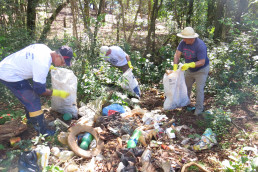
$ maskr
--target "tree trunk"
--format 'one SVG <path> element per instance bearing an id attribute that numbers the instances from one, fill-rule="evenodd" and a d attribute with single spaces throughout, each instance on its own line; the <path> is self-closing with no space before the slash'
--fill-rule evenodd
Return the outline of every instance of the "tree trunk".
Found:
<path id="1" fill-rule="evenodd" d="M 130 34 L 127 41 L 128 42 L 132 41 L 131 40 L 132 35 L 134 31 L 137 19 L 138 15 L 139 11 L 140 13 L 142 2 L 142 0 L 139 0 L 139 4 L 138 9 L 136 13 L 134 21 L 133 26 L 130 32 Z"/>
<path id="2" fill-rule="evenodd" d="M 76 39 L 78 42 L 78 34 L 76 24 L 77 26 L 77 18 L 78 14 L 77 5 L 75 0 L 71 0 L 71 8 L 73 20 L 72 25 L 73 23 L 73 35 Z"/>
<path id="3" fill-rule="evenodd" d="M 155 48 L 156 50 L 155 43 L 155 26 L 156 22 L 155 24 L 156 19 L 158 16 L 158 12 L 163 2 L 163 0 L 160 1 L 160 5 L 158 7 L 158 4 L 159 0 L 155 0 L 153 6 L 151 16 L 150 26 L 149 27 L 150 29 L 148 30 L 148 34 L 146 38 L 146 48 L 147 46 L 145 54 L 146 55 L 151 49 L 154 54 L 155 52 Z"/>
<path id="4" fill-rule="evenodd" d="M 216 17 L 214 25 L 215 24 L 214 40 L 217 41 L 222 38 L 221 37 L 221 36 L 223 28 L 223 23 L 220 22 L 220 19 L 221 21 L 224 17 L 225 12 L 224 8 L 225 6 L 226 0 L 217 0 L 216 16 L 215 14 Z"/>
<path id="5" fill-rule="evenodd" d="M 89 26 L 90 24 L 90 8 L 89 10 L 90 6 L 89 8 L 90 2 L 90 0 L 84 0 L 84 7 L 83 12 L 87 20 L 86 22 Z"/>
<path id="6" fill-rule="evenodd" d="M 69 2 L 69 0 L 68 0 L 59 6 L 57 8 L 53 13 L 49 19 L 47 19 L 47 21 L 42 33 L 41 34 L 40 39 L 39 37 L 39 42 L 44 42 L 46 38 L 48 33 L 49 33 L 51 26 L 51 25 L 56 18 L 57 16 L 64 7 L 66 7 Z"/>
<path id="7" fill-rule="evenodd" d="M 26 130 L 27 130 L 27 125 L 23 123 L 22 123 L 21 119 L 18 118 L 18 119 L 13 120 L 5 123 L 4 125 L 0 125 L 0 144 L 3 141 L 8 140 L 13 137 L 14 137 L 18 135 Z"/>
<path id="8" fill-rule="evenodd" d="M 193 4 L 194 0 L 189 0 L 188 9 L 187 13 L 186 24 L 187 26 L 191 26 L 191 16 L 193 16 Z"/>
<path id="9" fill-rule="evenodd" d="M 125 24 L 124 11 L 124 6 L 122 0 L 119 0 L 119 2 L 122 10 L 121 14 L 122 13 L 123 29 L 124 35 L 124 39 L 126 42 L 126 31 Z"/>
<path id="10" fill-rule="evenodd" d="M 241 17 L 243 13 L 247 12 L 248 4 L 248 0 L 239 0 L 238 4 L 238 8 L 236 12 L 235 21 L 239 23 L 241 23 L 241 19 L 243 19 Z"/>
<path id="11" fill-rule="evenodd" d="M 206 25 L 206 29 L 208 29 L 213 26 L 215 15 L 215 5 L 214 0 L 208 0 L 208 4 L 207 17 Z"/>
<path id="12" fill-rule="evenodd" d="M 116 17 L 117 21 L 117 36 L 116 41 L 119 42 L 120 38 L 120 33 L 119 35 L 120 27 L 119 29 L 120 25 L 120 20 L 121 16 L 120 18 L 121 14 L 120 14 Z"/>
<path id="13" fill-rule="evenodd" d="M 38 4 L 39 0 L 28 0 L 27 9 L 27 29 L 29 33 L 29 34 L 32 38 L 33 39 L 35 38 L 35 34 L 36 18 L 36 8 Z"/>
<path id="14" fill-rule="evenodd" d="M 97 35 L 100 23 L 99 16 L 101 15 L 102 11 L 102 9 L 101 11 L 103 5 L 106 5 L 102 3 L 106 2 L 104 0 L 100 0 L 98 13 L 97 14 L 97 20 L 95 26 L 94 34 L 93 35 L 94 39 L 92 40 L 91 41 L 91 56 L 94 57 L 95 57 L 95 53 L 94 48 L 96 47 Z"/>
<path id="15" fill-rule="evenodd" d="M 174 3 L 174 12 L 175 18 L 177 22 L 178 26 L 178 28 L 182 29 L 182 24 L 179 17 L 177 13 L 177 0 L 175 0 Z"/>

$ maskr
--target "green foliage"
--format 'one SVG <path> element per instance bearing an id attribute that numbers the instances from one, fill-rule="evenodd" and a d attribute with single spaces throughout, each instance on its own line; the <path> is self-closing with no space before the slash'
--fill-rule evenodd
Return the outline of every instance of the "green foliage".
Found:
<path id="1" fill-rule="evenodd" d="M 53 165 L 49 166 L 46 166 L 43 170 L 42 172 L 63 172 L 64 171 L 61 167 Z"/>
<path id="2" fill-rule="evenodd" d="M 4 110 L 0 111 L 0 125 L 3 125 L 5 122 L 13 120 L 17 118 L 23 118 L 24 120 L 25 116 L 24 113 L 23 113 L 20 111 L 7 110 Z"/>
<path id="3" fill-rule="evenodd" d="M 251 97 L 257 100 L 257 94 L 254 93 L 257 91 L 258 70 L 257 69 L 257 60 L 256 56 L 253 56 L 255 50 L 254 48 L 254 44 L 250 35 L 242 34 L 237 37 L 229 44 L 222 45 L 215 48 L 210 52 L 209 56 L 211 59 L 211 74 L 207 86 L 209 87 L 208 91 L 213 94 L 216 93 L 215 98 L 217 103 L 225 106 L 236 105 L 240 104 L 246 100 L 246 98 Z"/>
<path id="4" fill-rule="evenodd" d="M 34 145 L 41 144 L 45 145 L 48 143 L 45 142 L 47 134 L 42 135 L 40 132 L 40 135 L 35 137 L 32 141 Z"/>
<path id="5" fill-rule="evenodd" d="M 225 136 L 229 131 L 229 129 L 231 125 L 231 120 L 229 114 L 231 113 L 227 112 L 226 112 L 221 109 L 213 109 L 209 111 L 211 112 L 206 112 L 204 115 L 204 120 L 198 122 L 200 126 L 202 126 L 206 128 L 211 128 L 214 133 L 219 137 Z"/>
<path id="6" fill-rule="evenodd" d="M 190 134 L 189 133 L 188 138 L 194 139 L 197 138 L 201 139 L 201 136 L 198 134 Z"/>
<path id="7" fill-rule="evenodd" d="M 258 156 L 250 157 L 247 152 L 242 149 L 237 153 L 235 152 L 231 152 L 230 157 L 229 155 L 230 160 L 225 160 L 221 163 L 225 166 L 226 169 L 225 172 L 231 172 L 240 171 L 249 172 L 253 172 L 257 170 L 257 161 Z"/>
<path id="8" fill-rule="evenodd" d="M 17 162 L 19 156 L 22 151 L 23 150 L 18 149 L 16 150 L 12 150 L 7 152 L 6 155 L 6 159 L 2 160 L 0 158 L 0 169 L 1 167 L 3 168 L 2 171 L 5 172 L 10 171 L 8 170 L 11 166 L 12 168 L 13 163 L 16 162 Z"/>

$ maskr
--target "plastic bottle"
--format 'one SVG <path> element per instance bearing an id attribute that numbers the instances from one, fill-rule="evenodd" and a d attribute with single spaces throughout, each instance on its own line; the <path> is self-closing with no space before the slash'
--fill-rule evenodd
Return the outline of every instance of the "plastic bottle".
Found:
<path id="1" fill-rule="evenodd" d="M 93 138 L 92 134 L 88 133 L 85 133 L 85 134 L 82 139 L 82 141 L 80 145 L 80 149 L 81 148 L 85 150 L 87 150 L 88 149 L 90 144 L 93 139 Z"/>
<path id="2" fill-rule="evenodd" d="M 166 145 L 162 144 L 161 147 L 165 150 L 169 150 L 174 151 L 174 147 L 171 145 L 167 146 L 169 145 Z"/>
<path id="3" fill-rule="evenodd" d="M 131 137 L 127 143 L 127 148 L 135 148 L 139 139 L 139 138 L 141 135 L 141 131 L 137 129 L 135 129 L 132 136 Z"/>
<path id="4" fill-rule="evenodd" d="M 49 157 L 50 153 L 50 148 L 47 146 L 41 145 L 37 145 L 36 149 L 35 149 L 37 156 L 37 161 L 38 165 L 42 168 L 46 167 L 48 164 Z"/>
<path id="5" fill-rule="evenodd" d="M 64 113 L 63 118 L 65 121 L 71 120 L 72 118 L 72 114 L 70 113 Z"/>
<path id="6" fill-rule="evenodd" d="M 65 150 L 61 152 L 60 152 L 59 156 L 59 160 L 62 162 L 68 161 L 69 160 L 74 156 L 74 152 L 72 151 Z"/>

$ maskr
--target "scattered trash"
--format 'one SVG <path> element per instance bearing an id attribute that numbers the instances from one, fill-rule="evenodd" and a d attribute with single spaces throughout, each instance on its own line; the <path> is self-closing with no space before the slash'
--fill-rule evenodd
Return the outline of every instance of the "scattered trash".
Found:
<path id="1" fill-rule="evenodd" d="M 66 121 L 68 121 L 72 119 L 72 114 L 70 113 L 64 113 L 63 115 L 63 119 Z"/>
<path id="2" fill-rule="evenodd" d="M 67 130 L 69 127 L 69 125 L 68 125 L 64 122 L 58 118 L 54 121 L 54 124 L 58 127 L 63 131 L 67 131 Z"/>
<path id="3" fill-rule="evenodd" d="M 201 140 L 194 145 L 193 146 L 193 150 L 197 151 L 206 149 L 210 149 L 213 146 L 217 144 L 216 136 L 215 132 L 214 134 L 210 128 L 207 128 L 201 137 Z"/>
<path id="4" fill-rule="evenodd" d="M 65 151 L 61 151 L 59 155 L 59 159 L 61 162 L 65 162 L 69 160 L 74 156 L 74 152 L 73 151 L 63 150 Z"/>
<path id="5" fill-rule="evenodd" d="M 103 141 L 99 138 L 99 134 L 97 133 L 95 129 L 89 126 L 77 124 L 73 126 L 69 129 L 68 140 L 68 144 L 71 150 L 77 155 L 84 158 L 91 158 L 94 156 L 98 155 L 101 151 L 102 150 L 104 145 Z M 93 135 L 93 136 L 96 140 L 96 144 L 97 146 L 91 150 L 84 150 L 79 147 L 77 143 L 77 138 L 78 134 L 83 133 L 84 133 L 87 132 Z"/>
<path id="6" fill-rule="evenodd" d="M 176 131 L 171 128 L 167 128 L 166 131 L 166 133 L 169 139 L 170 138 L 171 139 L 176 138 L 175 132 Z"/>
<path id="7" fill-rule="evenodd" d="M 10 138 L 10 144 L 11 146 L 15 146 L 15 144 L 21 141 L 21 138 L 19 137 L 12 137 L 14 138 Z"/>
<path id="8" fill-rule="evenodd" d="M 87 150 L 88 149 L 90 144 L 93 139 L 93 136 L 89 133 L 85 133 L 82 138 L 82 140 L 80 144 L 80 148 L 85 149 L 83 150 Z"/>
<path id="9" fill-rule="evenodd" d="M 122 141 L 126 142 L 130 139 L 130 135 L 128 134 L 124 134 L 126 135 L 122 135 Z"/>
<path id="10" fill-rule="evenodd" d="M 74 172 L 79 171 L 79 167 L 75 164 L 70 164 L 66 167 L 65 171 L 70 172 Z"/>
<path id="11" fill-rule="evenodd" d="M 58 136 L 58 141 L 63 144 L 66 145 L 68 144 L 67 137 L 68 139 L 68 133 L 66 132 L 60 132 Z"/>
<path id="12" fill-rule="evenodd" d="M 57 147 L 53 147 L 52 149 L 51 147 L 51 152 L 54 156 L 59 157 L 60 155 L 60 149 Z"/>
<path id="13" fill-rule="evenodd" d="M 30 151 L 22 152 L 19 158 L 18 165 L 19 172 L 39 172 L 41 171 L 37 163 L 37 156 L 36 151 L 32 150 L 34 151 Z"/>
<path id="14" fill-rule="evenodd" d="M 50 148 L 47 146 L 41 145 L 37 145 L 36 149 L 35 150 L 35 151 L 37 155 L 37 162 L 38 164 L 42 169 L 48 165 L 49 158 L 50 152 Z"/>
<path id="15" fill-rule="evenodd" d="M 161 147 L 159 146 L 163 143 L 162 142 L 154 140 L 151 140 L 150 145 L 150 147 L 154 148 L 157 147 Z"/>
<path id="16" fill-rule="evenodd" d="M 191 111 L 195 110 L 195 107 L 188 106 L 187 109 L 187 111 Z"/>
<path id="17" fill-rule="evenodd" d="M 141 135 L 141 131 L 137 129 L 133 132 L 133 134 L 127 143 L 127 148 L 135 148 L 139 139 L 139 138 Z"/>
<path id="18" fill-rule="evenodd" d="M 102 113 L 103 116 L 107 116 L 108 115 L 108 111 L 111 110 L 116 111 L 120 113 L 124 113 L 125 111 L 123 107 L 124 106 L 122 106 L 118 104 L 112 104 L 103 108 Z"/>
<path id="19" fill-rule="evenodd" d="M 162 149 L 167 150 L 174 151 L 176 149 L 171 145 L 168 146 L 163 144 L 161 145 Z"/>
<path id="20" fill-rule="evenodd" d="M 132 72 L 132 69 L 129 68 L 126 72 L 125 71 L 120 79 L 121 85 L 121 87 L 124 89 L 129 91 L 138 98 L 140 98 L 141 94 L 140 88 L 138 84 L 138 82 L 134 76 Z"/>
<path id="21" fill-rule="evenodd" d="M 156 171 L 154 167 L 151 163 L 151 161 L 152 151 L 148 148 L 146 148 L 141 157 L 141 162 L 142 166 L 141 171 L 144 172 L 151 172 Z"/>

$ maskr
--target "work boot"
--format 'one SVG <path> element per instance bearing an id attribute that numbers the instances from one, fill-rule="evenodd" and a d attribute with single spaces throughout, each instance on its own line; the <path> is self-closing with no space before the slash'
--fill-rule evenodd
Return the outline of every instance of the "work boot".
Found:
<path id="1" fill-rule="evenodd" d="M 195 109 L 194 115 L 197 116 L 202 114 L 203 112 L 203 110 L 197 109 Z"/>
<path id="2" fill-rule="evenodd" d="M 38 131 L 36 132 L 43 134 L 41 135 L 47 134 L 47 136 L 53 136 L 55 133 L 56 132 L 52 130 L 48 130 L 46 127 L 44 116 L 44 114 L 41 114 L 41 115 L 34 117 L 29 118 L 34 122 L 33 124 L 34 128 Z M 36 124 L 35 122 L 36 120 Z"/>

